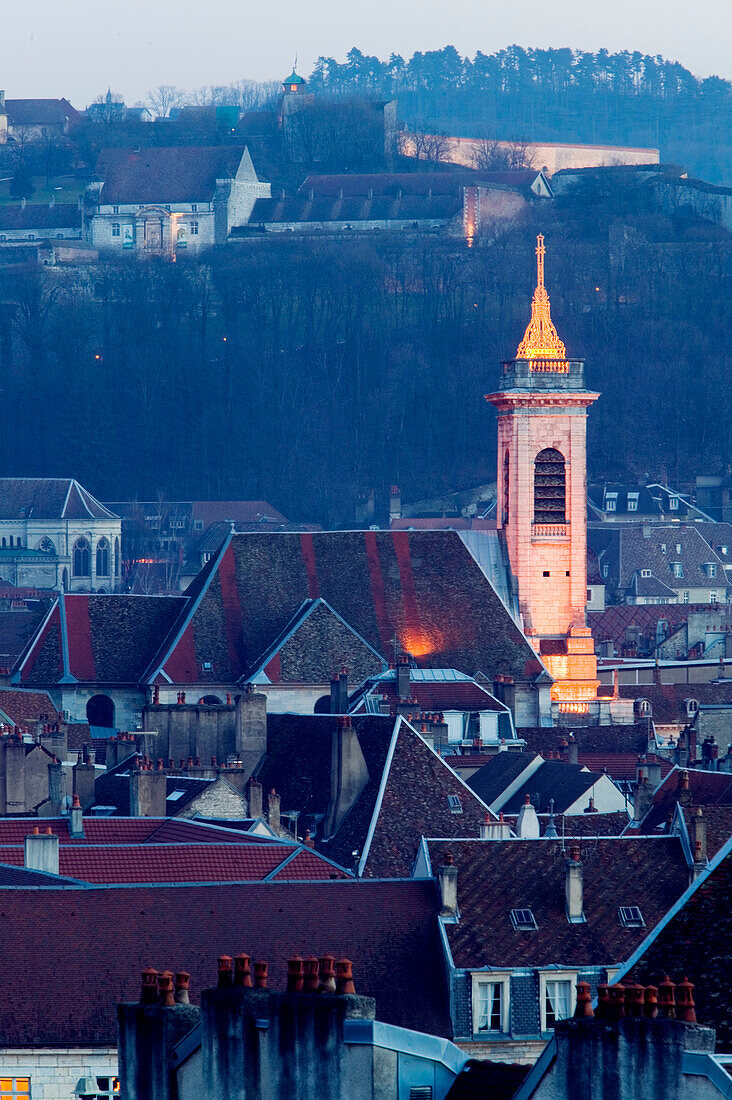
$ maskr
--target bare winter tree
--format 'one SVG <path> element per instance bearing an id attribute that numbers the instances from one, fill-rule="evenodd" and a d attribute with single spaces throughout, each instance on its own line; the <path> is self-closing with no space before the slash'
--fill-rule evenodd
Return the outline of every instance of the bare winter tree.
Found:
<path id="1" fill-rule="evenodd" d="M 433 164 L 443 163 L 448 159 L 449 145 L 449 139 L 444 132 L 438 132 L 424 123 L 416 122 L 409 129 L 403 143 L 403 151 L 405 155 L 412 157 L 418 162 L 423 161 Z"/>
<path id="2" fill-rule="evenodd" d="M 106 92 L 96 97 L 91 106 L 89 112 L 95 122 L 99 122 L 105 125 L 110 126 L 123 120 L 125 113 L 125 104 L 123 96 L 118 93 L 112 93 L 110 89 Z"/>
<path id="3" fill-rule="evenodd" d="M 150 106 L 153 112 L 159 117 L 163 118 L 167 116 L 170 109 L 181 106 L 186 100 L 186 94 L 180 89 L 171 85 L 161 85 L 154 89 L 148 92 L 147 102 Z"/>
<path id="4" fill-rule="evenodd" d="M 529 143 L 525 141 L 508 142 L 485 138 L 478 141 L 473 153 L 473 167 L 479 170 L 488 171 L 513 171 L 529 169 L 533 169 L 533 152 Z"/>

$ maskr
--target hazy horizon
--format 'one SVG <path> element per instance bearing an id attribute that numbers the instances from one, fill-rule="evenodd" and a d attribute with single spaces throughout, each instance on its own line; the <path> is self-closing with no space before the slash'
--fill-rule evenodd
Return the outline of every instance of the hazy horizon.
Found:
<path id="1" fill-rule="evenodd" d="M 190 90 L 206 85 L 225 85 L 241 79 L 280 80 L 289 72 L 297 54 L 299 71 L 307 76 L 320 54 L 342 60 L 352 46 L 385 59 L 393 52 L 409 57 L 415 51 L 436 50 L 450 44 L 471 57 L 479 50 L 490 53 L 514 43 L 526 47 L 567 47 L 586 50 L 637 51 L 678 61 L 699 77 L 714 75 L 731 78 L 732 5 L 726 0 L 702 0 L 694 7 L 660 0 L 619 0 L 613 8 L 589 5 L 583 0 L 565 0 L 565 5 L 538 8 L 534 0 L 516 0 L 510 9 L 489 10 L 484 0 L 458 0 L 448 10 L 433 0 L 367 0 L 342 20 L 342 5 L 333 0 L 319 0 L 308 8 L 291 0 L 283 0 L 274 8 L 239 8 L 227 0 L 209 0 L 205 8 L 189 0 L 127 0 L 124 17 L 117 11 L 106 13 L 90 0 L 74 0 L 72 20 L 67 6 L 52 0 L 32 0 L 12 14 L 12 51 L 6 49 L 0 82 L 9 98 L 65 97 L 81 109 L 110 86 L 130 103 L 145 99 L 150 89 L 166 83 Z"/>

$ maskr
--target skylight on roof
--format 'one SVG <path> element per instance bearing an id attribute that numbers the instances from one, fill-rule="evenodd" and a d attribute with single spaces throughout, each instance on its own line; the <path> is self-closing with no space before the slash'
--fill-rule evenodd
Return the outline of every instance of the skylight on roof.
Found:
<path id="1" fill-rule="evenodd" d="M 451 813 L 458 814 L 463 814 L 463 811 L 462 803 L 459 795 L 453 794 L 449 794 L 447 797 L 447 802 Z"/>
<path id="2" fill-rule="evenodd" d="M 166 801 L 175 801 L 181 798 L 186 792 L 182 790 L 175 790 L 166 796 Z"/>
<path id="3" fill-rule="evenodd" d="M 531 909 L 512 909 L 510 913 L 511 922 L 515 930 L 522 931 L 536 930 L 538 927 L 535 917 Z"/>
<path id="4" fill-rule="evenodd" d="M 639 906 L 621 906 L 618 911 L 619 919 L 622 926 L 628 928 L 645 927 L 645 923 Z"/>

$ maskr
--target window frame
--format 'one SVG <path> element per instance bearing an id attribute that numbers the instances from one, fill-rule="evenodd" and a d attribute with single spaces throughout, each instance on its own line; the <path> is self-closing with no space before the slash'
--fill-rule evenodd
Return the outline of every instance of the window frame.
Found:
<path id="1" fill-rule="evenodd" d="M 501 972 L 474 972 L 471 976 L 472 980 L 471 991 L 471 1008 L 472 1016 L 471 1021 L 472 1033 L 475 1038 L 494 1036 L 499 1037 L 504 1037 L 510 1033 L 510 972 Z M 500 1007 L 501 1029 L 487 1029 L 479 1030 L 477 1026 L 479 1019 L 479 996 L 481 984 L 494 984 L 499 986 L 501 1000 Z"/>
<path id="2" fill-rule="evenodd" d="M 189 222 L 189 232 L 190 236 L 199 236 L 199 223 L 198 219 L 194 219 Z"/>
<path id="3" fill-rule="evenodd" d="M 553 1031 L 553 1026 L 547 1027 L 546 1010 L 547 986 L 548 982 L 567 982 L 569 986 L 569 1014 L 561 1019 L 569 1019 L 573 1016 L 576 1006 L 578 971 L 540 971 L 539 975 L 540 1025 L 542 1034 Z"/>
<path id="4" fill-rule="evenodd" d="M 20 1076 L 16 1077 L 9 1075 L 0 1077 L 1 1081 L 11 1081 L 11 1086 L 10 1090 L 4 1090 L 0 1089 L 0 1097 L 4 1100 L 17 1100 L 17 1098 L 23 1098 L 23 1100 L 30 1100 L 32 1094 L 31 1089 L 31 1076 Z M 23 1082 L 28 1087 L 18 1088 L 18 1082 Z"/>

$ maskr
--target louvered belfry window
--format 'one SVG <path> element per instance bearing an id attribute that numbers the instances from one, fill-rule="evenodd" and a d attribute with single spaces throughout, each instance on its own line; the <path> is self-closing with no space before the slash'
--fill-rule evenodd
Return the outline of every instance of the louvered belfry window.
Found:
<path id="1" fill-rule="evenodd" d="M 534 485 L 534 524 L 566 524 L 566 490 L 565 461 L 562 453 L 553 448 L 546 448 L 538 453 L 535 460 Z"/>

